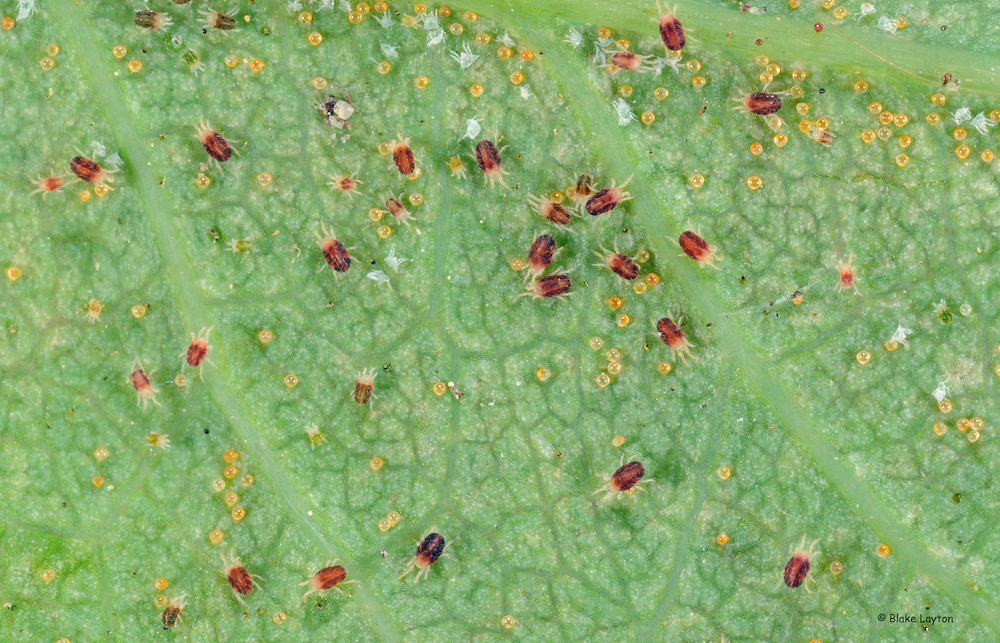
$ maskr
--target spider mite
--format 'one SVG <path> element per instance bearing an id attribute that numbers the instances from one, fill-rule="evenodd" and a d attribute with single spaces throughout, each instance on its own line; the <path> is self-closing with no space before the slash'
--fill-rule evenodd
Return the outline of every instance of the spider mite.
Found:
<path id="1" fill-rule="evenodd" d="M 415 569 L 419 570 L 414 579 L 415 583 L 429 574 L 430 568 L 440 557 L 444 551 L 446 544 L 444 537 L 437 533 L 430 533 L 421 540 L 417 547 L 416 552 L 413 558 L 399 578 L 402 579 Z"/>
<path id="2" fill-rule="evenodd" d="M 161 616 L 162 623 L 164 629 L 171 629 L 181 618 L 183 609 L 186 605 L 183 601 L 186 595 L 174 599 L 164 610 Z"/>
<path id="3" fill-rule="evenodd" d="M 151 401 L 158 406 L 160 405 L 156 398 L 156 394 L 160 391 L 152 383 L 149 375 L 143 368 L 139 359 L 136 357 L 133 363 L 130 377 L 131 383 L 137 394 L 137 405 L 140 404 L 144 407 Z"/>
<path id="4" fill-rule="evenodd" d="M 390 143 L 394 163 L 400 173 L 404 176 L 409 177 L 414 174 L 416 161 L 412 150 L 409 144 L 410 140 L 397 134 L 399 140 L 394 140 Z"/>
<path id="5" fill-rule="evenodd" d="M 354 178 L 355 175 L 337 177 L 331 176 L 331 181 L 327 183 L 330 187 L 341 191 L 353 200 L 353 197 L 355 193 L 362 197 L 364 195 L 357 190 L 357 186 L 363 182 L 359 181 Z"/>
<path id="6" fill-rule="evenodd" d="M 202 33 L 207 33 L 207 29 L 214 29 L 218 31 L 230 31 L 236 29 L 236 20 L 232 16 L 219 12 L 208 9 L 202 13 L 205 28 Z"/>
<path id="7" fill-rule="evenodd" d="M 636 54 L 623 49 L 611 55 L 610 60 L 610 69 L 612 74 L 622 70 L 644 72 L 655 71 L 656 67 L 648 62 L 651 57 Z"/>
<path id="8" fill-rule="evenodd" d="M 343 582 L 350 583 L 356 581 L 345 581 L 346 577 L 346 571 L 344 567 L 332 563 L 317 572 L 308 580 L 300 584 L 300 586 L 310 585 L 310 589 L 304 594 L 303 599 L 313 593 L 324 593 L 332 588 L 341 593 L 340 588 L 336 586 Z"/>
<path id="9" fill-rule="evenodd" d="M 322 236 L 318 233 L 316 235 L 318 244 L 328 265 L 337 273 L 345 273 L 350 269 L 351 263 L 351 257 L 347 248 L 342 243 L 334 237 L 333 233 L 326 228 L 325 224 L 321 224 Z"/>
<path id="10" fill-rule="evenodd" d="M 568 296 L 571 285 L 571 280 L 567 275 L 561 274 L 551 275 L 532 281 L 527 287 L 527 292 L 522 294 L 522 296 L 530 296 L 534 299 L 552 298 L 557 297 Z"/>
<path id="11" fill-rule="evenodd" d="M 594 183 L 592 177 L 588 174 L 580 174 L 575 185 L 575 193 L 574 198 L 586 200 L 594 192 Z"/>
<path id="12" fill-rule="evenodd" d="M 218 133 L 212 129 L 210 125 L 205 120 L 201 120 L 197 129 L 197 137 L 208 154 L 214 159 L 219 162 L 224 162 L 229 160 L 233 153 L 232 149 L 226 140 Z"/>
<path id="13" fill-rule="evenodd" d="M 103 168 L 96 162 L 88 158 L 81 156 L 75 156 L 70 163 L 70 169 L 80 180 L 94 184 L 107 183 L 113 182 L 113 178 L 108 171 Z"/>
<path id="14" fill-rule="evenodd" d="M 809 136 L 815 141 L 823 145 L 829 145 L 835 137 L 834 134 L 825 130 L 811 129 L 809 132 Z"/>
<path id="15" fill-rule="evenodd" d="M 355 401 L 359 405 L 365 405 L 374 397 L 373 393 L 374 387 L 374 380 L 377 375 L 374 369 L 364 369 L 358 376 L 352 395 Z"/>
<path id="16" fill-rule="evenodd" d="M 56 176 L 46 177 L 44 178 L 40 176 L 36 179 L 32 180 L 32 182 L 37 188 L 31 192 L 31 195 L 41 193 L 44 198 L 47 194 L 61 190 L 65 183 L 62 177 Z"/>
<path id="17" fill-rule="evenodd" d="M 242 565 L 240 559 L 234 556 L 233 551 L 230 552 L 228 561 L 225 555 L 221 555 L 223 562 L 226 567 L 224 572 L 236 598 L 240 603 L 245 605 L 245 602 L 240 595 L 247 596 L 251 594 L 255 585 L 259 586 L 255 579 L 260 577 L 250 574 Z"/>
<path id="18" fill-rule="evenodd" d="M 603 189 L 596 192 L 586 201 L 585 210 L 593 216 L 598 216 L 614 209 L 622 202 L 632 199 L 632 195 L 623 189 L 628 185 L 632 177 L 631 177 L 620 187 L 616 187 L 614 181 L 610 188 Z"/>
<path id="19" fill-rule="evenodd" d="M 385 205 L 389 212 L 397 222 L 409 226 L 409 220 L 414 218 L 402 202 L 402 194 L 396 197 L 390 197 L 385 201 Z"/>
<path id="20" fill-rule="evenodd" d="M 703 268 L 706 265 L 718 270 L 718 267 L 713 264 L 716 260 L 721 261 L 722 257 L 717 254 L 715 248 L 708 245 L 706 241 L 693 231 L 688 230 L 683 232 L 679 238 L 679 244 L 684 253 L 690 258 L 700 263 Z"/>
<path id="21" fill-rule="evenodd" d="M 822 552 L 813 549 L 820 539 L 814 540 L 808 549 L 805 549 L 806 538 L 804 535 L 798 548 L 792 547 L 792 556 L 786 565 L 784 571 L 784 581 L 787 586 L 791 588 L 796 588 L 803 584 L 806 579 L 811 566 L 812 560 Z"/>
<path id="22" fill-rule="evenodd" d="M 545 234 L 537 237 L 530 248 L 528 256 L 528 275 L 534 278 L 539 277 L 551 263 L 554 257 L 560 251 L 555 249 L 555 239 L 550 235 Z"/>
<path id="23" fill-rule="evenodd" d="M 846 263 L 842 260 L 838 262 L 837 269 L 839 273 L 840 282 L 837 287 L 839 291 L 853 290 L 856 294 L 860 294 L 855 283 L 855 273 L 853 265 L 854 257 L 852 253 Z"/>
<path id="24" fill-rule="evenodd" d="M 573 217 L 569 210 L 560 204 L 550 199 L 543 199 L 533 195 L 529 195 L 529 204 L 538 214 L 550 222 L 556 225 L 568 225 Z"/>
<path id="25" fill-rule="evenodd" d="M 670 347 L 677 356 L 678 356 L 686 363 L 685 355 L 691 355 L 693 359 L 695 357 L 690 353 L 690 349 L 693 345 L 685 336 L 677 324 L 669 318 L 664 317 L 658 321 L 656 327 L 661 340 Z M 683 317 L 677 319 L 679 324 L 683 321 Z"/>
<path id="26" fill-rule="evenodd" d="M 628 280 L 634 280 L 638 275 L 640 269 L 633 259 L 627 256 L 617 252 L 617 247 L 613 253 L 602 246 L 599 246 L 602 252 L 594 251 L 595 255 L 602 259 L 602 262 L 594 265 L 600 267 L 606 267 L 623 279 Z"/>
<path id="27" fill-rule="evenodd" d="M 686 39 L 683 28 L 679 20 L 675 17 L 676 8 L 672 11 L 667 8 L 662 7 L 657 0 L 657 11 L 661 14 L 658 21 L 661 38 L 667 50 L 678 52 L 682 50 L 686 43 Z"/>
<path id="28" fill-rule="evenodd" d="M 771 115 L 779 111 L 782 106 L 782 100 L 777 94 L 762 92 L 752 92 L 733 99 L 739 103 L 734 109 L 745 112 L 763 116 Z"/>
<path id="29" fill-rule="evenodd" d="M 169 15 L 150 10 L 141 10 L 134 13 L 134 22 L 138 27 L 149 30 L 156 29 L 172 25 L 173 23 Z"/>
<path id="30" fill-rule="evenodd" d="M 209 335 L 213 328 L 204 328 L 204 326 L 198 334 L 191 333 L 191 341 L 189 347 L 180 356 L 185 358 L 185 363 L 192 368 L 199 368 L 207 359 L 208 352 L 213 348 L 208 342 Z M 212 360 L 208 360 L 210 364 Z"/>
<path id="31" fill-rule="evenodd" d="M 502 168 L 501 161 L 500 152 L 492 141 L 483 138 L 476 146 L 475 153 L 477 162 L 492 187 L 493 187 L 498 180 L 504 187 L 508 187 L 503 178 L 508 172 Z"/>
<path id="32" fill-rule="evenodd" d="M 595 491 L 594 495 L 606 490 L 607 493 L 601 502 L 605 502 L 615 497 L 621 497 L 622 494 L 636 490 L 642 490 L 642 487 L 638 486 L 639 481 L 643 478 L 645 471 L 643 465 L 635 460 L 620 466 L 608 480 L 606 484 Z"/>

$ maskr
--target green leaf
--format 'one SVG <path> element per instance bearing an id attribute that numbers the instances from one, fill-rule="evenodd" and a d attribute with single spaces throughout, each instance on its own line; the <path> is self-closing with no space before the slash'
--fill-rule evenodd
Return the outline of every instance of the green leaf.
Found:
<path id="1" fill-rule="evenodd" d="M 392 5 L 393 26 L 379 26 L 375 8 L 358 23 L 325 4 L 251 3 L 235 11 L 236 31 L 203 33 L 204 4 L 155 4 L 174 24 L 146 32 L 132 22 L 136 6 L 50 0 L 0 33 L 0 155 L 0 261 L 7 272 L 2 299 L 0 459 L 6 501 L 0 506 L 2 629 L 15 641 L 146 640 L 162 628 L 160 596 L 185 604 L 172 636 L 201 641 L 414 640 L 910 641 L 926 628 L 931 641 L 993 641 L 1000 635 L 997 580 L 996 417 L 996 180 L 983 152 L 995 151 L 993 46 L 984 36 L 993 7 L 885 2 L 867 17 L 848 2 L 843 20 L 817 6 L 687 2 L 677 10 L 689 37 L 677 71 L 612 73 L 594 55 L 623 37 L 636 54 L 663 58 L 653 6 L 635 2 L 468 2 L 441 19 L 443 43 L 410 6 Z M 614 211 L 557 228 L 532 211 L 528 196 L 567 192 L 582 172 L 632 193 Z M 571 269 L 572 295 L 557 301 L 526 297 L 524 274 L 510 268 L 543 230 L 562 248 L 549 273 Z M 768 89 L 784 92 L 780 128 L 733 108 L 733 99 L 760 88 L 767 61 L 782 68 Z M 616 246 L 623 252 L 649 251 L 640 273 L 660 278 L 642 294 L 596 262 L 592 251 Z M 109 193 L 70 179 L 69 160 L 77 155 L 122 158 Z M 434 530 L 449 544 L 424 580 L 399 579 L 422 537 Z M 606 499 L 597 491 L 624 460 L 644 464 L 643 491 Z M 802 540 L 819 540 L 807 583 L 792 590 L 781 581 L 786 562 Z M 325 224 L 350 249 L 352 269 L 338 276 L 326 266 L 315 238 Z M 676 239 L 686 229 L 698 230 L 723 259 L 707 270 L 680 253 Z M 505 185 L 486 182 L 472 152 L 482 136 L 501 146 Z M 344 592 L 303 595 L 313 574 L 335 558 L 348 570 Z M 421 174 L 406 181 L 380 145 L 409 138 Z M 261 582 L 242 605 L 224 575 L 231 553 Z M 326 125 L 316 107 L 331 94 L 352 99 L 350 130 Z M 232 142 L 235 156 L 213 162 L 195 135 L 202 120 Z M 669 315 L 694 345 L 682 359 L 659 339 L 655 322 Z M 211 328 L 209 364 L 182 370 L 184 351 L 200 329 Z M 406 225 L 368 215 L 400 193 L 415 219 Z M 154 405 L 137 399 L 130 376 L 138 358 L 158 390 Z M 352 396 L 359 372 L 376 372 L 372 403 L 358 406 Z M 33 177 L 67 176 L 58 194 L 31 194 Z M 799 128 L 823 118 L 836 138 L 825 146 Z M 838 266 L 852 257 L 858 291 L 840 288 Z M 954 113 L 984 114 L 959 142 Z M 340 175 L 359 179 L 358 195 L 326 185 Z M 942 381 L 954 410 L 944 415 L 933 394 Z M 898 326 L 910 329 L 904 346 L 885 348 Z M 906 125 L 880 123 L 879 111 L 907 115 Z M 505 33 L 515 42 L 509 59 L 497 55 Z M 476 58 L 464 71 L 457 60 L 466 44 Z M 150 433 L 169 436 L 170 448 L 149 446 Z M 983 422 L 975 442 L 961 419 Z M 402 519 L 384 532 L 378 525 L 392 511 Z M 85 312 L 92 299 L 103 305 L 97 321 Z M 471 118 L 483 132 L 464 139 Z M 5 16 L 31 2 L 5 3 Z"/>

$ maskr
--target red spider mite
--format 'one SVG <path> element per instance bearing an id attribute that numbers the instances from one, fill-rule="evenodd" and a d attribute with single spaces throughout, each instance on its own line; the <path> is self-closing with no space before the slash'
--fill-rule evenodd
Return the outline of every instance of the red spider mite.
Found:
<path id="1" fill-rule="evenodd" d="M 568 225 L 573 217 L 569 210 L 560 204 L 555 202 L 550 199 L 543 199 L 533 195 L 529 195 L 529 204 L 538 214 L 550 222 L 556 225 Z"/>
<path id="2" fill-rule="evenodd" d="M 337 273 L 346 273 L 351 267 L 351 257 L 347 248 L 326 228 L 325 224 L 321 224 L 322 236 L 318 233 L 316 235 L 318 244 L 328 265 Z"/>
<path id="3" fill-rule="evenodd" d="M 771 115 L 779 111 L 782 106 L 782 100 L 777 94 L 762 92 L 752 92 L 735 99 L 739 104 L 735 109 L 763 116 Z"/>
<path id="4" fill-rule="evenodd" d="M 237 22 L 232 16 L 209 9 L 202 12 L 204 23 L 206 29 L 214 29 L 218 31 L 230 31 L 235 29 Z"/>
<path id="5" fill-rule="evenodd" d="M 350 583 L 356 581 L 346 581 L 346 571 L 343 566 L 332 564 L 337 561 L 334 561 L 317 572 L 308 580 L 300 584 L 300 586 L 310 585 L 310 588 L 303 597 L 304 598 L 314 593 L 324 593 L 332 588 L 341 593 L 340 588 L 336 586 L 341 583 Z"/>
<path id="6" fill-rule="evenodd" d="M 838 290 L 843 291 L 848 290 L 852 290 L 857 294 L 859 294 L 855 281 L 855 276 L 853 264 L 854 256 L 852 253 L 846 263 L 842 260 L 838 263 L 837 268 L 839 273 L 840 281 L 838 285 Z"/>
<path id="7" fill-rule="evenodd" d="M 561 274 L 551 275 L 532 281 L 527 287 L 527 292 L 521 296 L 530 296 L 534 299 L 538 299 L 568 296 L 571 285 L 571 280 L 567 275 Z"/>
<path id="8" fill-rule="evenodd" d="M 658 22 L 661 38 L 665 46 L 668 51 L 681 51 L 686 43 L 686 39 L 684 30 L 679 20 L 675 17 L 676 7 L 672 12 L 667 8 L 661 7 L 659 0 L 657 3 L 657 11 L 661 14 Z"/>
<path id="9" fill-rule="evenodd" d="M 70 163 L 70 169 L 80 180 L 94 184 L 109 182 L 113 182 L 113 178 L 108 171 L 101 167 L 97 162 L 82 156 L 75 156 Z"/>
<path id="10" fill-rule="evenodd" d="M 508 172 L 502 168 L 501 161 L 500 152 L 492 141 L 483 138 L 477 145 L 475 149 L 475 154 L 477 162 L 492 187 L 493 187 L 498 180 L 504 187 L 508 187 L 503 178 Z"/>
<path id="11" fill-rule="evenodd" d="M 402 202 L 402 195 L 395 197 L 391 197 L 386 200 L 385 205 L 389 212 L 397 222 L 409 226 L 409 220 L 414 218 Z"/>
<path id="12" fill-rule="evenodd" d="M 528 274 L 532 277 L 539 277 L 551 263 L 554 257 L 560 251 L 555 249 L 555 239 L 550 235 L 545 234 L 537 237 L 530 248 L 528 258 Z"/>
<path id="13" fill-rule="evenodd" d="M 150 10 L 141 10 L 134 13 L 134 21 L 137 26 L 141 28 L 151 30 L 169 26 L 173 24 L 172 20 L 169 15 Z"/>
<path id="14" fill-rule="evenodd" d="M 808 549 L 805 549 L 805 543 L 806 539 L 804 535 L 801 542 L 797 548 L 792 547 L 792 556 L 786 565 L 784 571 L 784 581 L 787 586 L 794 589 L 802 585 L 805 581 L 811 566 L 812 560 L 822 552 L 813 549 L 820 539 L 814 540 Z"/>
<path id="15" fill-rule="evenodd" d="M 221 555 L 223 562 L 226 567 L 225 572 L 228 581 L 234 593 L 234 596 L 240 603 L 246 605 L 241 595 L 247 596 L 252 593 L 255 585 L 259 586 L 255 579 L 260 577 L 251 574 L 243 567 L 239 558 L 235 557 L 231 550 L 228 561 L 225 555 Z"/>
<path id="16" fill-rule="evenodd" d="M 137 405 L 141 404 L 144 408 L 151 401 L 158 406 L 161 406 L 156 399 L 156 395 L 159 391 L 152 383 L 149 375 L 143 368 L 139 359 L 136 357 L 133 363 L 130 377 L 131 383 L 137 394 Z"/>
<path id="17" fill-rule="evenodd" d="M 368 403 L 374 397 L 373 393 L 374 387 L 374 380 L 377 374 L 374 369 L 364 369 L 358 376 L 352 395 L 357 404 L 362 406 Z"/>
<path id="18" fill-rule="evenodd" d="M 607 501 L 614 497 L 620 497 L 621 495 L 634 489 L 637 491 L 643 489 L 638 484 L 645 474 L 645 470 L 642 464 L 637 461 L 631 461 L 620 466 L 608 480 L 608 482 L 593 493 L 595 495 L 603 491 L 607 491 L 607 493 L 602 501 Z"/>
<path id="19" fill-rule="evenodd" d="M 229 144 L 222 136 L 212 129 L 210 125 L 205 120 L 201 120 L 197 129 L 197 137 L 209 155 L 218 162 L 223 162 L 227 161 L 231 158 L 233 151 Z"/>
<path id="20" fill-rule="evenodd" d="M 32 195 L 41 193 L 44 198 L 47 194 L 61 190 L 65 183 L 62 177 L 56 176 L 46 177 L 44 178 L 40 176 L 36 179 L 32 180 L 32 183 L 38 187 L 30 193 Z"/>
<path id="21" fill-rule="evenodd" d="M 721 261 L 722 257 L 717 254 L 715 248 L 708 245 L 706 241 L 693 231 L 688 230 L 683 232 L 679 238 L 679 244 L 684 253 L 690 258 L 700 263 L 703 268 L 706 265 L 718 270 L 718 267 L 714 265 L 715 260 Z"/>
<path id="22" fill-rule="evenodd" d="M 209 335 L 213 328 L 202 328 L 199 334 L 191 333 L 191 341 L 189 346 L 186 351 L 180 354 L 185 358 L 186 364 L 193 368 L 198 368 L 206 361 L 208 353 L 212 348 L 208 343 Z M 210 364 L 212 360 L 208 360 Z"/>
<path id="23" fill-rule="evenodd" d="M 360 196 L 365 196 L 357 190 L 357 186 L 363 182 L 356 180 L 353 175 L 351 176 L 345 176 L 337 177 L 331 176 L 331 181 L 327 183 L 333 188 L 341 191 L 353 200 L 354 193 Z"/>
<path id="24" fill-rule="evenodd" d="M 409 177 L 415 172 L 415 158 L 412 150 L 409 145 L 410 140 L 398 134 L 399 140 L 395 140 L 390 143 L 392 151 L 393 160 L 400 174 Z"/>
<path id="25" fill-rule="evenodd" d="M 613 253 L 602 246 L 599 246 L 602 252 L 594 251 L 595 255 L 602 259 L 602 262 L 594 265 L 600 267 L 606 267 L 623 279 L 628 280 L 633 280 L 638 277 L 640 269 L 633 259 L 627 256 L 617 252 L 617 248 Z"/>
<path id="26" fill-rule="evenodd" d="M 628 185 L 632 177 L 631 177 L 620 187 L 616 187 L 613 181 L 612 187 L 596 191 L 586 202 L 585 208 L 587 212 L 593 216 L 598 216 L 614 209 L 622 202 L 632 199 L 632 195 L 623 189 Z"/>
<path id="27" fill-rule="evenodd" d="M 650 71 L 655 71 L 655 67 L 647 62 L 649 57 L 636 54 L 626 50 L 615 52 L 611 57 L 611 72 L 615 73 L 620 70 L 645 72 Z"/>
<path id="28" fill-rule="evenodd" d="M 419 571 L 414 580 L 415 583 L 429 574 L 430 568 L 442 555 L 446 546 L 445 540 L 443 536 L 437 533 L 430 533 L 421 540 L 417 547 L 415 555 L 403 573 L 399 578 L 402 579 L 415 569 Z"/>
<path id="29" fill-rule="evenodd" d="M 161 616 L 161 619 L 164 629 L 171 629 L 181 618 L 183 609 L 186 605 L 183 601 L 185 595 L 173 600 L 164 610 Z"/>
<path id="30" fill-rule="evenodd" d="M 684 335 L 678 325 L 683 321 L 683 317 L 679 318 L 677 324 L 669 318 L 664 317 L 658 321 L 656 327 L 662 341 L 670 347 L 677 356 L 678 356 L 686 363 L 685 355 L 689 355 L 693 358 L 695 357 L 690 353 L 690 349 L 693 345 Z"/>

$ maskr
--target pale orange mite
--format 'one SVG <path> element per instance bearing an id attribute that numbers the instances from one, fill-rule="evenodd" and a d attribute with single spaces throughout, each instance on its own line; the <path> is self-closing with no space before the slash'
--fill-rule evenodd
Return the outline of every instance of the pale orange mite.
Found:
<path id="1" fill-rule="evenodd" d="M 855 271 L 853 265 L 854 255 L 852 254 L 845 263 L 842 259 L 838 264 L 837 268 L 840 280 L 839 279 L 838 290 L 842 291 L 853 290 L 855 294 L 860 294 L 857 288 L 856 283 Z"/>
<path id="2" fill-rule="evenodd" d="M 355 179 L 353 174 L 352 176 L 331 177 L 331 181 L 327 184 L 334 189 L 342 192 L 352 199 L 354 195 L 365 196 L 357 190 L 358 185 L 362 184 L 363 182 Z"/>
<path id="3" fill-rule="evenodd" d="M 191 341 L 186 351 L 180 354 L 184 357 L 186 365 L 192 368 L 200 368 L 206 360 L 211 363 L 207 356 L 212 347 L 208 342 L 209 335 L 214 328 L 202 328 L 199 334 L 191 333 Z"/>
<path id="4" fill-rule="evenodd" d="M 390 196 L 385 203 L 386 207 L 393 218 L 399 223 L 409 226 L 409 221 L 414 218 L 406 207 L 402 201 L 402 195 L 394 197 Z"/>
<path id="5" fill-rule="evenodd" d="M 573 215 L 567 208 L 549 198 L 545 199 L 529 194 L 529 204 L 536 213 L 553 224 L 563 226 L 569 224 L 572 219 Z"/>
<path id="6" fill-rule="evenodd" d="M 361 406 L 368 404 L 373 397 L 374 381 L 377 374 L 374 369 L 364 369 L 358 376 L 352 395 L 356 403 Z"/>
<path id="7" fill-rule="evenodd" d="M 135 358 L 132 367 L 130 378 L 131 383 L 137 395 L 137 404 L 141 404 L 144 408 L 150 401 L 160 407 L 160 403 L 156 400 L 156 395 L 159 391 L 152 383 L 150 376 L 144 369 L 141 364 L 139 358 Z"/>
<path id="8" fill-rule="evenodd" d="M 303 597 L 304 598 L 314 593 L 324 593 L 332 589 L 339 592 L 343 591 L 337 586 L 343 583 L 353 583 L 357 581 L 349 581 L 345 580 L 347 574 L 345 568 L 339 565 L 335 565 L 336 561 L 334 561 L 317 572 L 308 580 L 300 584 L 302 586 L 310 585 L 310 588 Z"/>
<path id="9" fill-rule="evenodd" d="M 30 193 L 33 195 L 41 193 L 44 198 L 47 194 L 58 191 L 65 185 L 63 178 L 58 176 L 44 177 L 39 176 L 37 179 L 32 180 L 32 183 L 38 187 Z"/>

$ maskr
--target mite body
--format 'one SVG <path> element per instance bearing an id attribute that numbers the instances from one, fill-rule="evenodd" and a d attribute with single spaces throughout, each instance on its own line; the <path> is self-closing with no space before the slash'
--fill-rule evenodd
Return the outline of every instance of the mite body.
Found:
<path id="1" fill-rule="evenodd" d="M 855 294 L 860 294 L 857 288 L 856 283 L 855 270 L 853 266 L 854 256 L 852 253 L 846 262 L 842 260 L 838 263 L 837 268 L 839 275 L 838 291 L 842 291 L 853 290 Z"/>
<path id="2" fill-rule="evenodd" d="M 540 279 L 533 280 L 527 287 L 527 292 L 521 296 L 530 296 L 534 299 L 556 298 L 570 295 L 571 281 L 568 275 L 561 274 L 547 276 Z"/>
<path id="3" fill-rule="evenodd" d="M 242 604 L 246 604 L 241 596 L 248 596 L 253 593 L 254 586 L 259 586 L 255 579 L 260 577 L 250 574 L 242 564 L 239 558 L 235 557 L 231 550 L 228 561 L 225 555 L 221 555 L 225 568 L 225 573 L 228 581 L 233 591 L 234 597 Z"/>
<path id="4" fill-rule="evenodd" d="M 183 609 L 186 605 L 183 601 L 186 595 L 176 598 L 170 602 L 161 614 L 161 620 L 164 629 L 171 629 L 181 618 Z"/>
<path id="5" fill-rule="evenodd" d="M 197 137 L 207 153 L 215 160 L 221 163 L 227 161 L 231 158 L 233 151 L 227 140 L 217 132 L 212 129 L 210 124 L 203 120 L 201 120 L 197 128 Z"/>
<path id="6" fill-rule="evenodd" d="M 304 598 L 314 593 L 319 593 L 323 594 L 332 589 L 342 593 L 342 590 L 337 586 L 342 583 L 352 583 L 357 581 L 346 581 L 346 569 L 339 565 L 335 565 L 336 561 L 334 561 L 317 572 L 308 580 L 300 584 L 302 586 L 309 585 L 310 589 L 305 593 Z"/>
<path id="7" fill-rule="evenodd" d="M 637 278 L 640 270 L 639 267 L 633 259 L 627 256 L 617 252 L 617 247 L 613 253 L 602 246 L 600 248 L 601 252 L 595 251 L 593 253 L 603 261 L 594 265 L 600 267 L 606 267 L 623 279 L 628 280 L 633 280 Z"/>
<path id="8" fill-rule="evenodd" d="M 71 160 L 70 167 L 71 171 L 81 180 L 93 184 L 108 183 L 113 182 L 114 178 L 110 176 L 109 172 L 100 166 L 97 162 L 82 156 L 76 156 Z"/>
<path id="9" fill-rule="evenodd" d="M 58 191 L 65 185 L 64 179 L 59 176 L 44 177 L 40 176 L 31 181 L 37 188 L 31 192 L 31 195 L 41 193 L 44 199 L 47 194 Z"/>
<path id="10" fill-rule="evenodd" d="M 203 33 L 207 33 L 209 29 L 221 32 L 228 32 L 236 29 L 236 22 L 235 18 L 227 14 L 208 9 L 202 13 L 204 26 Z"/>
<path id="11" fill-rule="evenodd" d="M 492 141 L 483 138 L 477 145 L 475 149 L 475 156 L 478 164 L 489 181 L 492 188 L 498 180 L 504 187 L 508 187 L 502 176 L 509 173 L 501 166 L 501 161 L 500 152 Z"/>
<path id="12" fill-rule="evenodd" d="M 802 585 L 806 580 L 814 558 L 822 552 L 813 549 L 820 539 L 814 540 L 808 549 L 805 548 L 805 537 L 804 535 L 801 542 L 798 547 L 792 549 L 792 555 L 785 567 L 783 575 L 784 581 L 789 588 L 796 588 Z"/>
<path id="13" fill-rule="evenodd" d="M 555 246 L 555 239 L 550 235 L 539 235 L 530 247 L 528 258 L 528 275 L 534 278 L 539 277 L 551 263 L 554 257 L 558 252 Z"/>
<path id="14" fill-rule="evenodd" d="M 352 260 L 348 248 L 345 247 L 343 243 L 336 239 L 333 233 L 326 228 L 325 224 L 321 224 L 322 236 L 316 232 L 317 243 L 321 250 L 327 264 L 332 268 L 335 273 L 341 274 L 345 273 L 350 269 Z"/>
<path id="15" fill-rule="evenodd" d="M 356 189 L 362 182 L 354 178 L 354 174 L 350 176 L 343 176 L 337 177 L 331 176 L 328 185 L 335 190 L 339 190 L 353 200 L 354 195 L 365 196 Z"/>
<path id="16" fill-rule="evenodd" d="M 609 67 L 612 73 L 616 73 L 620 71 L 633 71 L 644 72 L 655 71 L 656 67 L 648 62 L 650 57 L 636 54 L 626 50 L 621 50 L 611 55 L 610 60 L 611 63 Z"/>
<path id="17" fill-rule="evenodd" d="M 694 346 L 684 335 L 678 324 L 682 322 L 683 318 L 678 318 L 678 323 L 675 324 L 673 320 L 665 317 L 660 319 L 656 324 L 657 331 L 662 341 L 679 357 L 686 363 L 685 354 L 694 357 L 691 353 L 690 348 Z"/>
<path id="18" fill-rule="evenodd" d="M 393 162 L 401 175 L 415 178 L 416 166 L 416 162 L 414 154 L 409 144 L 410 140 L 399 135 L 399 141 L 395 140 L 390 143 L 392 150 Z"/>
<path id="19" fill-rule="evenodd" d="M 662 8 L 657 1 L 657 11 L 661 14 L 658 21 L 661 38 L 668 52 L 680 52 L 684 47 L 686 43 L 686 39 L 683 27 L 675 15 L 676 9 L 672 11 Z"/>
<path id="20" fill-rule="evenodd" d="M 423 538 L 417 546 L 415 555 L 399 578 L 402 579 L 415 569 L 418 571 L 414 579 L 415 583 L 428 575 L 431 567 L 443 554 L 446 546 L 445 538 L 440 533 L 430 533 Z"/>
<path id="21" fill-rule="evenodd" d="M 642 487 L 638 486 L 645 473 L 644 466 L 637 461 L 632 461 L 623 464 L 612 474 L 605 485 L 595 490 L 594 495 L 606 491 L 608 492 L 602 500 L 604 502 L 616 497 L 621 497 L 622 494 L 642 490 Z"/>
<path id="22" fill-rule="evenodd" d="M 185 364 L 193 368 L 200 368 L 206 360 L 211 363 L 207 356 L 212 347 L 208 342 L 209 335 L 214 328 L 202 328 L 199 334 L 191 333 L 191 341 L 186 351 L 180 355 L 185 359 Z"/>
<path id="23" fill-rule="evenodd" d="M 363 406 L 368 403 L 373 398 L 374 380 L 378 373 L 373 369 L 365 369 L 358 375 L 352 395 L 356 403 Z"/>
<path id="24" fill-rule="evenodd" d="M 632 199 L 632 195 L 623 190 L 631 180 L 631 176 L 621 187 L 615 187 L 614 181 L 610 188 L 600 190 L 591 195 L 586 202 L 585 208 L 588 213 L 593 216 L 597 216 L 609 212 L 625 201 Z"/>
<path id="25" fill-rule="evenodd" d="M 135 358 L 132 367 L 130 378 L 131 383 L 137 395 L 137 405 L 141 404 L 144 408 L 150 401 L 160 407 L 155 395 L 160 391 L 152 383 L 150 376 L 144 369 L 141 364 L 139 358 Z"/>
<path id="26" fill-rule="evenodd" d="M 767 116 L 778 112 L 782 106 L 782 100 L 777 94 L 762 92 L 752 92 L 735 99 L 739 104 L 734 109 L 745 112 L 763 116 Z"/>
<path id="27" fill-rule="evenodd" d="M 569 224 L 572 219 L 572 213 L 566 208 L 559 203 L 550 199 L 544 199 L 533 195 L 529 195 L 529 203 L 534 211 L 540 216 L 544 218 L 553 224 L 563 226 Z"/>
<path id="28" fill-rule="evenodd" d="M 391 215 L 397 222 L 409 226 L 409 221 L 414 218 L 402 202 L 402 195 L 388 198 L 385 202 L 385 205 Z"/>
<path id="29" fill-rule="evenodd" d="M 715 248 L 711 247 L 702 237 L 692 231 L 688 230 L 681 234 L 678 242 L 685 255 L 698 262 L 703 267 L 707 265 L 717 270 L 719 268 L 713 263 L 716 261 L 721 261 L 722 257 L 717 254 Z"/>
<path id="30" fill-rule="evenodd" d="M 809 131 L 810 138 L 824 146 L 831 144 L 835 138 L 834 134 L 826 130 L 822 130 L 815 128 Z"/>
<path id="31" fill-rule="evenodd" d="M 134 13 L 134 22 L 139 28 L 150 30 L 156 29 L 172 25 L 173 23 L 169 15 L 150 10 L 141 10 Z"/>

